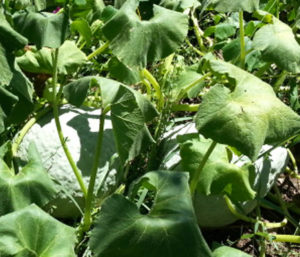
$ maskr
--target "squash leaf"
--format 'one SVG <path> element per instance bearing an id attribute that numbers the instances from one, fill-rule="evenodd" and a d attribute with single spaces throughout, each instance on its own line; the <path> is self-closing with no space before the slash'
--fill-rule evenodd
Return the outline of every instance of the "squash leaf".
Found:
<path id="1" fill-rule="evenodd" d="M 6 20 L 4 14 L 0 13 L 0 84 L 9 84 L 13 76 L 14 70 L 14 56 L 12 52 L 19 49 L 23 48 L 27 43 L 27 39 L 13 29 L 10 25 Z"/>
<path id="2" fill-rule="evenodd" d="M 41 13 L 29 12 L 20 12 L 15 14 L 13 18 L 16 30 L 28 39 L 30 43 L 32 43 L 36 45 L 39 50 L 43 47 L 57 48 L 61 46 L 65 40 L 67 36 L 68 32 L 68 27 L 69 23 L 67 14 L 63 12 L 54 14 L 45 12 Z"/>
<path id="3" fill-rule="evenodd" d="M 47 48 L 43 48 L 39 50 L 33 47 L 22 56 L 17 58 L 17 62 L 22 69 L 28 72 L 35 73 L 42 73 L 52 75 L 53 71 L 53 66 L 51 53 L 51 49 Z M 86 55 L 76 46 L 74 42 L 66 40 L 63 44 L 59 49 L 57 69 L 59 74 L 66 75 L 76 71 L 79 66 L 86 62 Z"/>
<path id="4" fill-rule="evenodd" d="M 35 205 L 33 204 L 23 209 L 6 215 L 0 218 L 0 256 L 6 257 L 35 256 L 37 257 L 52 256 L 76 257 L 73 249 L 75 245 L 76 238 L 74 229 L 54 219 L 48 214 Z"/>
<path id="5" fill-rule="evenodd" d="M 226 147 L 225 145 L 218 144 L 210 156 L 202 171 L 197 187 L 197 191 L 206 195 L 216 195 L 227 194 L 233 201 L 246 201 L 255 197 L 255 192 L 251 187 L 250 176 L 254 171 L 253 166 L 247 165 L 239 167 L 229 162 Z M 186 135 L 178 136 L 177 139 L 180 145 L 180 149 L 181 163 L 183 170 L 187 171 L 193 176 L 197 170 L 202 159 L 213 140 L 201 138 L 198 134 L 188 134 Z"/>
<path id="6" fill-rule="evenodd" d="M 284 70 L 294 73 L 300 73 L 300 46 L 296 40 L 295 36 L 291 28 L 286 24 L 282 22 L 274 17 L 273 17 L 273 23 L 265 25 L 257 31 L 254 37 L 253 43 L 253 47 L 257 50 L 261 51 L 263 60 L 274 63 Z"/>
<path id="7" fill-rule="evenodd" d="M 259 9 L 259 4 L 260 0 L 230 0 L 232 1 L 224 0 L 212 0 L 211 3 L 216 7 L 214 8 L 216 11 L 223 12 L 237 12 L 242 10 L 250 13 L 258 9 Z"/>
<path id="8" fill-rule="evenodd" d="M 154 16 L 149 20 L 141 21 L 139 17 L 136 13 L 139 1 L 137 0 L 127 0 L 122 6 L 120 10 L 104 25 L 103 30 L 104 35 L 110 42 L 110 47 L 112 51 L 118 58 L 121 62 L 130 67 L 138 67 L 143 68 L 148 64 L 168 56 L 178 48 L 186 37 L 188 29 L 188 19 L 187 15 L 161 7 L 154 5 Z"/>
<path id="9" fill-rule="evenodd" d="M 100 85 L 104 109 L 109 108 L 111 109 L 111 118 L 113 126 L 114 136 L 117 148 L 121 160 L 124 164 L 136 157 L 143 149 L 147 148 L 149 144 L 154 142 L 154 141 L 145 123 L 152 121 L 157 116 L 157 112 L 156 110 L 149 100 L 136 91 L 116 81 L 98 77 L 86 77 L 70 83 L 64 87 L 64 94 L 68 101 L 75 106 L 79 106 L 82 104 L 88 93 L 89 88 L 93 85 Z"/>
<path id="10" fill-rule="evenodd" d="M 270 86 L 253 75 L 231 64 L 221 61 L 210 61 L 211 68 L 217 74 L 227 76 L 231 87 L 235 87 L 232 91 L 223 85 L 216 85 L 206 94 L 196 116 L 196 126 L 199 132 L 205 136 L 223 144 L 227 144 L 235 147 L 242 153 L 246 155 L 253 161 L 257 158 L 259 152 L 263 144 L 275 144 L 280 143 L 300 132 L 300 117 L 277 98 L 273 90 Z"/>
<path id="11" fill-rule="evenodd" d="M 30 145 L 29 150 L 29 161 L 25 167 L 17 174 L 9 168 L 7 166 L 3 160 L 0 160 L 0 216 L 10 212 L 21 209 L 33 203 L 34 203 L 42 207 L 47 203 L 54 197 L 57 192 L 56 186 L 42 166 L 41 162 L 38 155 L 35 145 Z"/>
<path id="12" fill-rule="evenodd" d="M 196 223 L 188 182 L 188 174 L 182 172 L 160 171 L 156 171 L 148 173 L 132 185 L 131 193 L 135 193 L 141 186 L 145 187 L 156 192 L 153 207 L 147 215 L 142 215 L 136 205 L 121 195 L 114 195 L 107 199 L 102 206 L 101 211 L 91 235 L 90 246 L 96 256 L 107 257 L 151 257 L 155 256 L 174 257 L 190 256 L 191 257 L 210 257 L 211 253 L 204 240 Z M 109 236 L 106 231 L 110 231 Z"/>
<path id="13" fill-rule="evenodd" d="M 21 49 L 28 43 L 27 39 L 13 29 L 7 21 L 4 15 L 0 11 L 0 133 L 4 131 L 6 125 L 10 123 L 17 123 L 24 120 L 32 110 L 33 106 L 32 101 L 33 87 L 29 80 L 24 75 L 18 66 L 15 62 L 15 58 L 14 51 Z M 18 112 L 21 108 L 22 112 Z"/>

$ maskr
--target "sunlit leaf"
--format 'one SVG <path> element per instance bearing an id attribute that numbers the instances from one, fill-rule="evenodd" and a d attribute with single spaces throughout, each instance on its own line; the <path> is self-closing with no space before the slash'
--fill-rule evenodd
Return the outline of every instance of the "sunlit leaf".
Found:
<path id="1" fill-rule="evenodd" d="M 250 174 L 254 172 L 254 167 L 247 165 L 239 167 L 229 162 L 226 147 L 225 145 L 218 144 L 213 151 L 203 169 L 196 189 L 201 193 L 207 195 L 216 195 L 227 194 L 232 199 L 236 201 L 243 201 L 255 198 L 255 192 L 251 187 Z M 211 144 L 212 140 L 202 138 L 197 134 L 186 134 L 188 135 L 178 136 L 180 147 L 181 165 L 184 170 L 190 172 L 192 178 L 197 170 L 207 150 Z"/>
<path id="2" fill-rule="evenodd" d="M 110 47 L 119 60 L 126 65 L 136 67 L 144 67 L 148 64 L 166 57 L 176 50 L 181 44 L 186 36 L 188 29 L 188 19 L 187 15 L 173 11 L 154 5 L 154 16 L 149 20 L 141 21 L 136 12 L 139 2 L 138 0 L 127 0 L 116 14 L 104 25 L 103 30 L 104 35 L 110 42 Z"/>
<path id="3" fill-rule="evenodd" d="M 216 85 L 206 94 L 200 107 L 196 117 L 196 126 L 200 133 L 220 143 L 227 144 L 235 147 L 241 152 L 248 156 L 254 161 L 257 157 L 259 152 L 263 144 L 275 144 L 280 143 L 300 132 L 300 117 L 277 98 L 273 90 L 270 86 L 253 75 L 231 64 L 221 61 L 211 61 L 211 69 L 217 74 L 227 76 L 232 90 L 222 85 Z"/>
<path id="4" fill-rule="evenodd" d="M 288 25 L 273 17 L 273 24 L 267 24 L 257 31 L 254 37 L 253 43 L 253 47 L 257 50 L 262 51 L 262 57 L 265 61 L 270 62 L 276 63 L 279 67 L 290 72 L 296 73 L 300 73 L 300 46 L 296 40 L 295 36 L 292 30 Z"/>

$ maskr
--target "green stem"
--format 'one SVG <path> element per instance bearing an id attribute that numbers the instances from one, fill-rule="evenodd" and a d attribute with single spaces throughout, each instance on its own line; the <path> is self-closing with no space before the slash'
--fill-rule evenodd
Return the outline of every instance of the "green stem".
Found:
<path id="1" fill-rule="evenodd" d="M 176 102 L 180 101 L 183 96 L 190 90 L 195 86 L 203 81 L 208 77 L 212 75 L 212 74 L 213 73 L 209 72 L 207 73 L 200 78 L 194 81 L 185 87 L 179 94 L 176 100 Z"/>
<path id="2" fill-rule="evenodd" d="M 191 193 L 193 197 L 199 180 L 200 178 L 201 173 L 209 157 L 213 151 L 217 144 L 217 142 L 213 141 L 207 151 L 203 157 L 203 158 L 197 170 L 193 176 L 191 180 L 190 187 Z"/>
<path id="3" fill-rule="evenodd" d="M 104 132 L 105 114 L 105 113 L 102 108 L 100 116 L 99 130 L 96 148 L 94 159 L 91 171 L 90 179 L 88 189 L 87 198 L 86 196 L 85 210 L 83 222 L 83 230 L 84 232 L 88 231 L 90 227 L 92 222 L 91 213 L 92 209 L 92 205 L 94 198 L 94 190 L 97 173 L 100 159 L 101 155 L 102 145 Z"/>
<path id="4" fill-rule="evenodd" d="M 279 77 L 275 83 L 273 87 L 274 91 L 277 93 L 279 91 L 280 87 L 284 82 L 288 74 L 288 72 L 284 70 L 280 73 Z"/>
<path id="5" fill-rule="evenodd" d="M 205 54 L 192 45 L 192 43 L 187 39 L 185 40 L 189 47 L 196 53 L 200 56 L 203 57 Z"/>
<path id="6" fill-rule="evenodd" d="M 224 198 L 227 206 L 231 213 L 237 218 L 246 222 L 253 223 L 255 224 L 258 221 L 245 215 L 240 213 L 232 202 L 227 195 L 224 195 Z M 288 222 L 286 218 L 284 218 L 283 221 L 274 223 L 262 222 L 260 223 L 263 224 L 266 228 L 270 229 L 279 228 L 284 226 L 287 225 L 287 221 Z"/>
<path id="7" fill-rule="evenodd" d="M 295 173 L 298 174 L 298 168 L 296 160 L 293 154 L 290 149 L 287 149 L 288 154 L 292 163 L 294 170 Z"/>
<path id="8" fill-rule="evenodd" d="M 240 46 L 241 50 L 240 57 L 240 65 L 243 70 L 245 67 L 246 50 L 245 47 L 245 39 L 244 24 L 243 15 L 243 11 L 240 11 L 239 13 L 239 17 L 240 35 Z"/>
<path id="9" fill-rule="evenodd" d="M 147 188 L 144 188 L 137 203 L 137 206 L 139 210 L 142 205 L 149 191 Z"/>
<path id="10" fill-rule="evenodd" d="M 200 28 L 198 22 L 198 21 L 194 14 L 194 9 L 191 14 L 191 18 L 193 23 L 193 29 L 199 46 L 201 51 L 206 52 L 207 50 L 203 43 L 202 37 L 203 33 L 203 32 Z"/>
<path id="11" fill-rule="evenodd" d="M 58 48 L 57 48 L 52 56 L 53 60 L 53 76 L 52 80 L 53 96 L 53 113 L 57 130 L 58 136 L 66 156 L 73 171 L 76 177 L 84 196 L 86 199 L 87 193 L 87 191 L 83 180 L 81 174 L 76 165 L 67 146 L 66 141 L 64 137 L 59 119 L 59 113 L 58 109 L 56 92 L 57 76 L 57 70 L 58 52 Z"/>
<path id="12" fill-rule="evenodd" d="M 108 48 L 109 44 L 109 42 L 106 42 L 89 55 L 87 56 L 87 60 L 90 60 L 96 56 L 101 54 L 102 53 Z"/>
<path id="13" fill-rule="evenodd" d="M 283 235 L 274 235 L 273 241 L 277 242 L 281 242 L 294 243 L 300 244 L 300 236 L 290 235 L 285 235 L 281 234 Z"/>
<path id="14" fill-rule="evenodd" d="M 283 210 L 284 215 L 289 218 L 289 221 L 297 228 L 299 225 L 295 219 L 293 218 L 289 212 L 289 211 L 283 199 L 282 198 L 280 191 L 277 185 L 275 183 L 273 187 L 275 191 L 275 192 L 282 210 Z"/>
<path id="15" fill-rule="evenodd" d="M 271 64 L 272 63 L 266 63 L 266 64 L 254 73 L 254 75 L 260 78 L 261 78 L 264 73 L 270 68 Z"/>
<path id="16" fill-rule="evenodd" d="M 142 73 L 142 77 L 145 77 L 152 85 L 156 93 L 156 94 L 158 101 L 158 108 L 161 112 L 164 102 L 164 101 L 160 86 L 156 79 L 154 77 L 147 69 L 144 69 L 140 72 Z"/>
<path id="17" fill-rule="evenodd" d="M 146 89 L 147 95 L 150 99 L 151 97 L 151 85 L 148 80 L 144 79 L 143 78 L 142 83 L 145 85 Z"/>
<path id="18" fill-rule="evenodd" d="M 48 107 L 38 113 L 26 123 L 24 127 L 22 128 L 17 137 L 15 141 L 13 142 L 12 147 L 12 157 L 15 157 L 17 153 L 18 148 L 24 137 L 33 125 L 42 117 L 48 112 L 52 109 L 49 107 Z"/>
<path id="19" fill-rule="evenodd" d="M 171 110 L 174 112 L 179 111 L 196 112 L 198 111 L 200 104 L 174 104 L 173 106 L 172 104 Z"/>

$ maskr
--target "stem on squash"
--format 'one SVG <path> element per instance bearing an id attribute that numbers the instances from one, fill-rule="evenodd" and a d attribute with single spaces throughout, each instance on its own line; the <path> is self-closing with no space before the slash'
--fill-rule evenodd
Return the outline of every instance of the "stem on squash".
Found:
<path id="1" fill-rule="evenodd" d="M 213 141 L 206 152 L 196 172 L 192 178 L 191 179 L 190 188 L 192 196 L 194 196 L 195 191 L 200 177 L 202 171 L 209 157 L 213 151 L 217 144 L 217 142 Z"/>
<path id="2" fill-rule="evenodd" d="M 243 70 L 245 67 L 246 50 L 245 47 L 245 39 L 244 24 L 243 15 L 243 11 L 240 11 L 239 14 L 239 18 L 240 36 L 240 46 L 241 50 L 240 57 L 240 65 Z"/>
<path id="3" fill-rule="evenodd" d="M 101 110 L 99 128 L 97 143 L 93 162 L 89 184 L 88 189 L 85 206 L 85 211 L 83 221 L 83 230 L 84 232 L 88 231 L 91 225 L 92 221 L 91 217 L 92 205 L 94 197 L 94 190 L 97 172 L 101 155 L 102 145 L 104 132 L 105 114 L 104 110 L 102 108 Z"/>
<path id="4" fill-rule="evenodd" d="M 235 206 L 231 201 L 227 195 L 224 195 L 224 198 L 227 206 L 231 213 L 237 218 L 246 222 L 252 223 L 256 223 L 258 221 L 245 215 L 240 213 Z M 265 222 L 261 222 L 266 228 L 271 229 L 283 227 L 286 225 L 287 225 L 288 221 L 285 217 L 281 222 L 271 223 Z"/>
<path id="5" fill-rule="evenodd" d="M 58 52 L 59 52 L 58 47 L 52 55 L 53 65 L 53 76 L 52 80 L 53 96 L 53 113 L 57 130 L 60 141 L 66 156 L 73 171 L 79 184 L 85 198 L 87 197 L 87 190 L 86 188 L 80 172 L 77 167 L 75 163 L 67 146 L 66 141 L 63 134 L 59 118 L 58 106 L 57 101 L 56 91 L 57 77 L 57 72 Z"/>
<path id="6" fill-rule="evenodd" d="M 109 46 L 109 42 L 106 42 L 89 55 L 87 56 L 87 60 L 89 60 L 93 58 L 98 55 L 99 55 L 105 51 L 108 47 Z"/>

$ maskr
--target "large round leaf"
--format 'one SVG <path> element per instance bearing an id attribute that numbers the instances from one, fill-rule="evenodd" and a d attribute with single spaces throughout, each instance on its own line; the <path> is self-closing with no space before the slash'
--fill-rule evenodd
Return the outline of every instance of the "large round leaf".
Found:
<path id="1" fill-rule="evenodd" d="M 56 220 L 35 205 L 32 205 L 18 211 L 11 213 L 0 218 L 0 256 L 3 257 L 53 257 L 55 256 L 72 257 L 76 256 L 73 249 L 75 245 L 76 238 L 74 229 Z"/>
<path id="2" fill-rule="evenodd" d="M 196 126 L 200 133 L 220 143 L 227 144 L 235 147 L 241 152 L 253 160 L 256 159 L 261 148 L 264 143 L 271 144 L 275 144 L 280 143 L 292 136 L 297 135 L 300 131 L 300 117 L 287 106 L 278 99 L 270 86 L 256 77 L 245 71 L 231 64 L 221 61 L 210 61 L 211 67 L 216 74 L 224 75 L 228 77 L 232 87 L 234 87 L 233 91 L 222 85 L 216 85 L 206 94 L 196 116 Z"/>
<path id="3" fill-rule="evenodd" d="M 105 36 L 110 42 L 110 47 L 114 53 L 122 63 L 131 67 L 144 67 L 148 64 L 166 57 L 176 50 L 180 46 L 187 34 L 188 28 L 188 19 L 187 15 L 160 7 L 155 5 L 153 10 L 154 16 L 149 20 L 141 21 L 139 17 L 136 13 L 139 1 L 137 0 L 127 0 L 116 14 L 107 22 L 103 28 L 103 32 Z"/>
<path id="4" fill-rule="evenodd" d="M 164 171 L 149 172 L 133 185 L 133 193 L 142 185 L 150 189 L 155 190 L 156 196 L 150 213 L 146 215 L 142 215 L 136 205 L 121 195 L 114 195 L 106 200 L 101 209 L 100 215 L 97 220 L 91 236 L 90 246 L 96 257 L 154 257 L 158 256 L 171 257 L 210 257 L 211 253 L 204 240 L 196 223 L 188 183 L 188 173 Z"/>
<path id="5" fill-rule="evenodd" d="M 293 73 L 300 73 L 300 46 L 296 40 L 294 34 L 292 30 L 288 25 L 273 17 L 273 24 L 266 25 L 256 32 L 253 42 L 253 47 L 257 50 L 262 51 L 262 56 L 265 61 L 272 62 L 276 63 L 279 67 Z"/>

